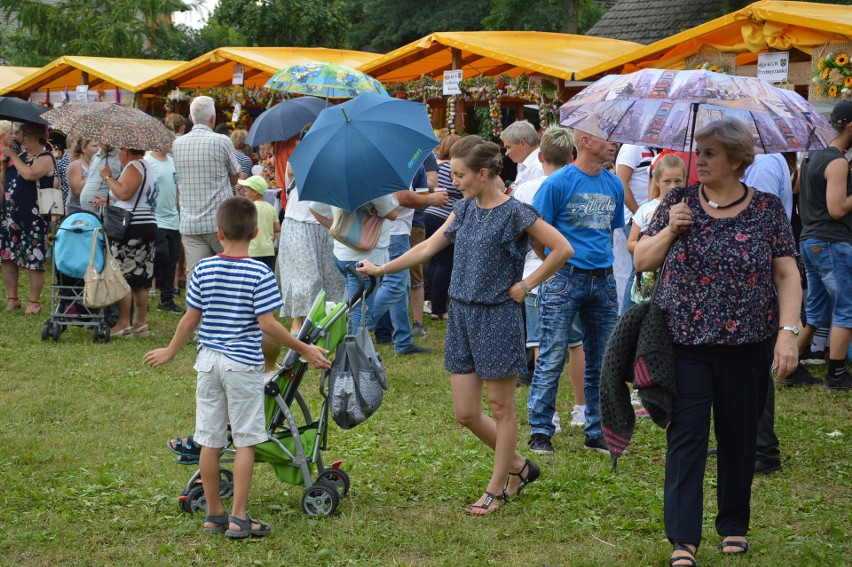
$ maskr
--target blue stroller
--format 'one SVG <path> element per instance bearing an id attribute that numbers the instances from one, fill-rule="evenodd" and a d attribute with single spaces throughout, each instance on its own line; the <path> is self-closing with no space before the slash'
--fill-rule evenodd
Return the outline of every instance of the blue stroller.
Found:
<path id="1" fill-rule="evenodd" d="M 42 328 L 42 341 L 52 339 L 58 343 L 66 327 L 75 326 L 92 329 L 92 342 L 110 342 L 110 327 L 103 309 L 91 310 L 83 304 L 84 275 L 91 260 L 99 271 L 104 267 L 104 239 L 100 235 L 93 251 L 93 233 L 96 228 L 102 228 L 102 224 L 96 215 L 88 212 L 79 212 L 66 216 L 57 229 L 53 246 L 53 274 L 51 286 L 51 315 Z"/>

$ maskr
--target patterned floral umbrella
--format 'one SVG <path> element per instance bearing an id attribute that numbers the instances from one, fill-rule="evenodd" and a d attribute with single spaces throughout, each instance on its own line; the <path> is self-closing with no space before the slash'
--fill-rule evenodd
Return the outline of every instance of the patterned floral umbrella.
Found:
<path id="1" fill-rule="evenodd" d="M 685 151 L 691 151 L 694 133 L 709 122 L 727 117 L 735 118 L 745 123 L 753 134 L 756 151 L 765 153 L 822 149 L 837 135 L 830 124 L 811 105 L 795 92 L 778 88 L 756 78 L 725 75 L 703 70 L 683 70 L 645 69 L 628 75 L 613 75 L 602 78 L 579 93 L 560 108 L 560 125 L 578 129 L 608 140 Z"/>
<path id="2" fill-rule="evenodd" d="M 273 75 L 264 86 L 268 88 L 289 93 L 310 95 L 332 99 L 354 98 L 359 94 L 366 92 L 374 92 L 387 94 L 381 83 L 372 77 L 349 67 L 333 63 L 316 62 L 307 64 L 291 66 L 280 70 Z"/>
<path id="3" fill-rule="evenodd" d="M 100 102 L 71 102 L 47 112 L 42 117 L 55 127 L 67 134 L 80 136 L 116 147 L 143 150 L 164 150 L 174 141 L 174 135 L 161 122 L 141 111 L 112 103 Z"/>

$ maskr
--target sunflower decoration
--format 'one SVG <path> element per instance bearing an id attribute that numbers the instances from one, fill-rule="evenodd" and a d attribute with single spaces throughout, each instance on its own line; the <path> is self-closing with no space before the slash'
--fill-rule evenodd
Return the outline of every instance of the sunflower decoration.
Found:
<path id="1" fill-rule="evenodd" d="M 845 50 L 826 54 L 818 59 L 813 69 L 813 76 L 814 92 L 832 99 L 852 97 L 852 64 L 850 64 L 849 53 Z"/>

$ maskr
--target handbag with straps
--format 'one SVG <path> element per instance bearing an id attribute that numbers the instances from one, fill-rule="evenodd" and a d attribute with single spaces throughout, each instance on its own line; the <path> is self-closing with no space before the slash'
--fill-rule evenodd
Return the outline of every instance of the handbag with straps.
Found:
<path id="1" fill-rule="evenodd" d="M 41 186 L 47 176 L 40 178 L 37 183 L 37 199 L 39 211 L 39 215 L 63 215 L 65 213 L 61 190 L 53 188 L 53 180 L 57 173 L 58 166 L 55 158 L 51 152 L 44 152 L 36 156 L 36 159 L 42 155 L 50 155 L 54 166 L 53 173 L 50 177 L 50 185 Z"/>
<path id="2" fill-rule="evenodd" d="M 372 206 L 365 205 L 358 208 L 352 213 L 342 210 L 335 210 L 330 233 L 334 239 L 355 250 L 363 252 L 367 252 L 375 248 L 381 234 L 382 225 L 384 220 Z"/>
<path id="3" fill-rule="evenodd" d="M 131 211 L 112 205 L 107 204 L 102 209 L 102 221 L 104 228 L 104 232 L 115 241 L 120 242 L 125 241 L 130 224 L 131 225 L 134 214 L 146 185 L 147 177 L 147 168 L 143 166 L 143 180 L 138 190 L 133 209 Z"/>
<path id="4" fill-rule="evenodd" d="M 376 412 L 383 400 L 384 391 L 388 388 L 385 369 L 381 357 L 377 352 L 362 316 L 362 323 L 355 335 L 347 335 L 339 345 L 329 375 L 330 412 L 336 424 L 343 429 L 350 429 L 363 422 Z"/>
<path id="5" fill-rule="evenodd" d="M 108 236 L 101 228 L 97 228 L 93 231 L 90 261 L 84 276 L 83 304 L 90 309 L 100 309 L 114 304 L 126 296 L 131 290 L 116 259 L 112 256 Z M 98 237 L 102 232 L 105 246 L 104 257 L 104 265 L 103 270 L 99 272 L 95 266 L 96 250 L 98 243 Z"/>

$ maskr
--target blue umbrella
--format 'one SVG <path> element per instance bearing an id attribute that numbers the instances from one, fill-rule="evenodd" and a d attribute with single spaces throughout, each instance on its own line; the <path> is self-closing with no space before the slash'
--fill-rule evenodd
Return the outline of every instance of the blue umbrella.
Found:
<path id="1" fill-rule="evenodd" d="M 328 106 L 327 101 L 314 97 L 307 96 L 283 101 L 260 114 L 253 123 L 246 138 L 246 143 L 252 146 L 258 146 L 263 143 L 287 140 L 298 134 L 306 124 L 313 122 L 322 110 Z"/>
<path id="2" fill-rule="evenodd" d="M 351 211 L 374 198 L 408 188 L 417 170 L 428 154 L 439 143 L 434 133 L 424 104 L 373 93 L 364 93 L 349 101 L 323 110 L 308 133 L 290 157 L 301 200 L 322 202 Z"/>

